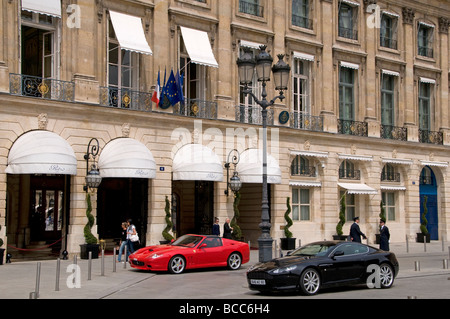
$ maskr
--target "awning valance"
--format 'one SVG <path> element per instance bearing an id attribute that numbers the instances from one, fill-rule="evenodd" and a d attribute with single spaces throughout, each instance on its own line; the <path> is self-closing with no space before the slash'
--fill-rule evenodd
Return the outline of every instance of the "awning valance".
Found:
<path id="1" fill-rule="evenodd" d="M 187 180 L 210 181 L 219 182 L 223 181 L 223 166 L 218 156 L 209 148 L 200 144 L 187 144 L 180 148 L 175 155 L 173 161 L 173 180 Z"/>
<path id="2" fill-rule="evenodd" d="M 322 186 L 321 182 L 307 181 L 290 181 L 289 184 L 290 186 L 303 187 L 320 187 Z"/>
<path id="3" fill-rule="evenodd" d="M 365 194 L 374 195 L 378 193 L 377 190 L 374 189 L 362 183 L 338 183 L 338 186 L 342 188 L 346 189 L 348 194 L 354 194 L 358 195 Z"/>
<path id="4" fill-rule="evenodd" d="M 104 178 L 137 178 L 152 179 L 156 177 L 156 164 L 153 156 L 149 149 L 145 145 L 140 142 L 130 138 L 118 138 L 108 143 L 101 151 L 98 163 L 98 167 L 100 171 L 100 175 Z"/>
<path id="5" fill-rule="evenodd" d="M 214 56 L 209 39 L 208 35 L 206 32 L 188 28 L 184 27 L 180 27 L 186 49 L 188 53 L 192 63 L 215 67 L 218 68 L 218 64 Z"/>
<path id="6" fill-rule="evenodd" d="M 449 163 L 447 162 L 427 161 L 421 160 L 420 162 L 422 166 L 430 166 L 446 168 L 449 166 Z"/>
<path id="7" fill-rule="evenodd" d="M 340 64 L 341 68 L 342 67 L 358 70 L 359 69 L 359 65 L 357 64 L 352 63 L 348 62 L 345 62 L 341 61 Z"/>
<path id="8" fill-rule="evenodd" d="M 240 160 L 237 166 L 237 171 L 242 183 L 262 183 L 262 175 L 263 171 L 262 160 L 263 154 L 262 150 L 258 149 L 246 149 L 240 156 Z M 274 157 L 267 153 L 267 182 L 271 184 L 281 184 L 281 170 L 277 161 Z"/>
<path id="9" fill-rule="evenodd" d="M 74 151 L 67 141 L 55 133 L 47 131 L 38 130 L 26 133 L 19 137 L 10 149 L 5 172 L 11 174 L 48 174 L 77 175 L 77 160 Z"/>
<path id="10" fill-rule="evenodd" d="M 22 10 L 34 12 L 42 14 L 56 17 L 61 18 L 61 1 L 59 0 L 44 0 L 46 1 L 38 0 L 22 0 Z"/>
<path id="11" fill-rule="evenodd" d="M 328 152 L 310 151 L 304 151 L 290 150 L 290 154 L 293 155 L 298 156 L 296 155 L 310 157 L 324 158 L 328 158 Z"/>
<path id="12" fill-rule="evenodd" d="M 149 55 L 152 55 L 152 51 L 149 46 L 144 31 L 141 18 L 125 14 L 112 11 L 109 11 L 111 20 L 117 39 L 119 42 L 121 49 L 127 50 Z"/>

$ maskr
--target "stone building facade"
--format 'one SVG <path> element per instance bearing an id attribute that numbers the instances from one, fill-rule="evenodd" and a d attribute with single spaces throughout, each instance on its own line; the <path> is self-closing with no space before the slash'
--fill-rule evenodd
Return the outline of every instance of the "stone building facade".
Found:
<path id="1" fill-rule="evenodd" d="M 245 48 L 257 54 L 260 45 L 266 45 L 272 56 L 282 54 L 291 67 L 291 78 L 285 101 L 278 102 L 270 109 L 268 135 L 271 235 L 276 240 L 282 237 L 287 196 L 291 201 L 294 237 L 305 243 L 332 237 L 335 233 L 341 197 L 346 199 L 346 234 L 354 216 L 360 216 L 362 230 L 373 244 L 377 233 L 381 201 L 392 234 L 391 241 L 416 240 L 425 199 L 428 211 L 428 227 L 433 240 L 450 240 L 449 153 L 450 138 L 449 97 L 450 44 L 449 35 L 450 8 L 446 0 L 413 1 L 363 0 L 78 0 L 51 0 L 44 6 L 33 0 L 8 0 L 0 4 L 0 223 L 0 234 L 9 252 L 33 251 L 33 247 L 59 247 L 76 254 L 84 242 L 83 230 L 87 221 L 85 184 L 87 147 L 92 138 L 99 140 L 99 152 L 95 159 L 103 180 L 92 196 L 94 221 L 93 233 L 100 239 L 111 240 L 118 237 L 121 221 L 133 218 L 144 244 L 158 243 L 165 225 L 166 196 L 170 201 L 175 235 L 193 232 L 209 232 L 215 215 L 222 221 L 233 216 L 233 193 L 225 194 L 227 172 L 224 166 L 232 150 L 237 148 L 241 159 L 235 168 L 242 181 L 239 224 L 245 240 L 257 247 L 261 209 L 260 149 L 262 144 L 261 112 L 255 102 L 243 95 L 238 76 L 236 60 Z M 159 105 L 151 101 L 159 77 L 162 86 L 172 73 L 184 75 L 183 102 Z M 268 82 L 269 98 L 277 95 L 272 82 Z M 261 92 L 261 84 L 255 80 L 251 87 L 257 94 Z"/>

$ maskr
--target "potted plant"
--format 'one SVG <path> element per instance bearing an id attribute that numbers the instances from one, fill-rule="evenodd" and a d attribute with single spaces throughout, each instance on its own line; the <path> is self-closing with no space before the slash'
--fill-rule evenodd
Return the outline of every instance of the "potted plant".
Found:
<path id="1" fill-rule="evenodd" d="M 346 203 L 346 198 L 345 193 L 341 198 L 340 202 L 339 221 L 337 225 L 336 226 L 336 234 L 338 235 L 333 235 L 333 239 L 336 240 L 346 240 L 347 236 L 344 236 L 343 233 L 343 227 L 345 223 L 345 214 L 346 206 L 345 201 Z"/>
<path id="2" fill-rule="evenodd" d="M 160 241 L 160 244 L 168 244 L 175 238 L 169 233 L 173 226 L 173 224 L 171 220 L 170 203 L 170 202 L 167 195 L 165 198 L 165 218 L 166 226 L 162 232 L 162 235 L 165 240 L 164 241 Z"/>
<path id="3" fill-rule="evenodd" d="M 291 250 L 295 249 L 295 244 L 296 238 L 291 237 L 293 236 L 293 235 L 291 231 L 289 229 L 293 224 L 292 220 L 289 215 L 291 213 L 290 198 L 291 197 L 287 197 L 286 203 L 287 207 L 287 209 L 285 212 L 284 216 L 286 223 L 284 230 L 285 238 L 281 238 L 281 249 L 284 250 Z"/>
<path id="4" fill-rule="evenodd" d="M 87 207 L 86 214 L 88 221 L 84 228 L 84 235 L 86 243 L 79 246 L 81 250 L 80 257 L 82 259 L 89 259 L 89 252 L 92 252 L 92 258 L 94 259 L 98 258 L 99 250 L 99 245 L 96 237 L 93 235 L 91 230 L 93 226 L 95 221 L 94 217 L 91 212 L 92 212 L 92 207 L 90 195 L 88 192 L 86 196 Z"/>
<path id="5" fill-rule="evenodd" d="M 380 219 L 385 220 L 386 220 L 385 210 L 384 209 L 383 202 L 381 199 L 380 204 L 380 213 L 379 215 Z M 380 244 L 380 234 L 379 233 L 375 234 L 376 237 L 375 242 L 376 244 Z"/>
<path id="6" fill-rule="evenodd" d="M 430 241 L 430 235 L 428 231 L 427 226 L 428 220 L 427 222 L 426 216 L 428 212 L 427 204 L 427 200 L 428 200 L 427 196 L 424 196 L 423 207 L 423 212 L 421 218 L 420 233 L 417 233 L 417 242 L 422 242 L 422 243 L 426 241 L 428 244 Z"/>
<path id="7" fill-rule="evenodd" d="M 230 226 L 233 228 L 232 237 L 234 240 L 243 241 L 241 228 L 238 226 L 237 221 L 240 216 L 240 212 L 238 208 L 240 201 L 241 195 L 239 191 L 237 191 L 236 193 L 235 191 L 235 196 L 233 205 L 234 215 L 231 221 Z"/>

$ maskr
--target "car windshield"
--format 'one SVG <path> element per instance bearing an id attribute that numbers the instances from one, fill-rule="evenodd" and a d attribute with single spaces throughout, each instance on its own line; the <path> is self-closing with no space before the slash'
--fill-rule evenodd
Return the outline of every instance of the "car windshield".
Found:
<path id="1" fill-rule="evenodd" d="M 194 247 L 204 238 L 200 236 L 184 235 L 183 235 L 172 243 L 173 246 L 193 247 Z"/>
<path id="2" fill-rule="evenodd" d="M 329 251 L 335 247 L 335 243 L 313 243 L 299 248 L 291 253 L 290 256 L 325 256 Z"/>

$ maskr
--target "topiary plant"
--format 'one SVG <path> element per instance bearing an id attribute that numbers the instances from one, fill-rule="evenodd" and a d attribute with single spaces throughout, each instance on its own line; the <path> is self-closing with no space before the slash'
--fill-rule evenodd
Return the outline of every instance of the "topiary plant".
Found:
<path id="1" fill-rule="evenodd" d="M 343 226 L 345 223 L 345 208 L 346 210 L 345 199 L 346 198 L 345 194 L 344 194 L 341 199 L 340 203 L 339 220 L 338 224 L 336 226 L 336 232 L 339 236 L 343 235 L 343 229 L 342 231 Z"/>
<path id="2" fill-rule="evenodd" d="M 166 196 L 165 199 L 165 218 L 166 226 L 162 233 L 163 236 L 166 241 L 170 241 L 174 239 L 174 237 L 168 232 L 172 229 L 173 225 L 172 220 L 171 222 L 170 206 L 170 202 L 168 198 L 168 196 Z"/>
<path id="3" fill-rule="evenodd" d="M 386 220 L 385 210 L 384 208 L 383 201 L 380 201 L 380 213 L 379 215 L 380 219 L 385 220 Z"/>
<path id="4" fill-rule="evenodd" d="M 292 233 L 289 229 L 293 224 L 293 222 L 289 215 L 291 213 L 290 198 L 291 197 L 287 197 L 286 206 L 287 204 L 287 209 L 284 215 L 284 217 L 286 221 L 287 224 L 286 225 L 284 228 L 285 237 L 288 238 L 292 238 L 293 234 Z"/>
<path id="5" fill-rule="evenodd" d="M 426 227 L 428 222 L 426 218 L 427 212 L 428 214 L 427 203 L 427 196 L 424 196 L 423 208 L 423 212 L 421 217 L 422 221 L 420 226 L 420 230 L 422 234 L 427 235 L 428 233 L 427 227 Z"/>
<path id="6" fill-rule="evenodd" d="M 85 240 L 87 244 L 97 244 L 97 238 L 92 234 L 91 230 L 93 226 L 95 221 L 94 217 L 91 213 L 92 211 L 92 207 L 90 195 L 89 193 L 86 194 L 86 198 L 87 206 L 86 215 L 88 219 L 88 223 L 85 225 L 84 230 L 84 234 Z"/>
<path id="7" fill-rule="evenodd" d="M 241 240 L 242 236 L 242 232 L 240 228 L 237 223 L 237 220 L 240 216 L 240 212 L 238 208 L 240 201 L 241 195 L 239 191 L 235 192 L 235 197 L 233 205 L 234 215 L 230 224 L 230 225 L 233 229 L 232 236 L 234 240 Z"/>

